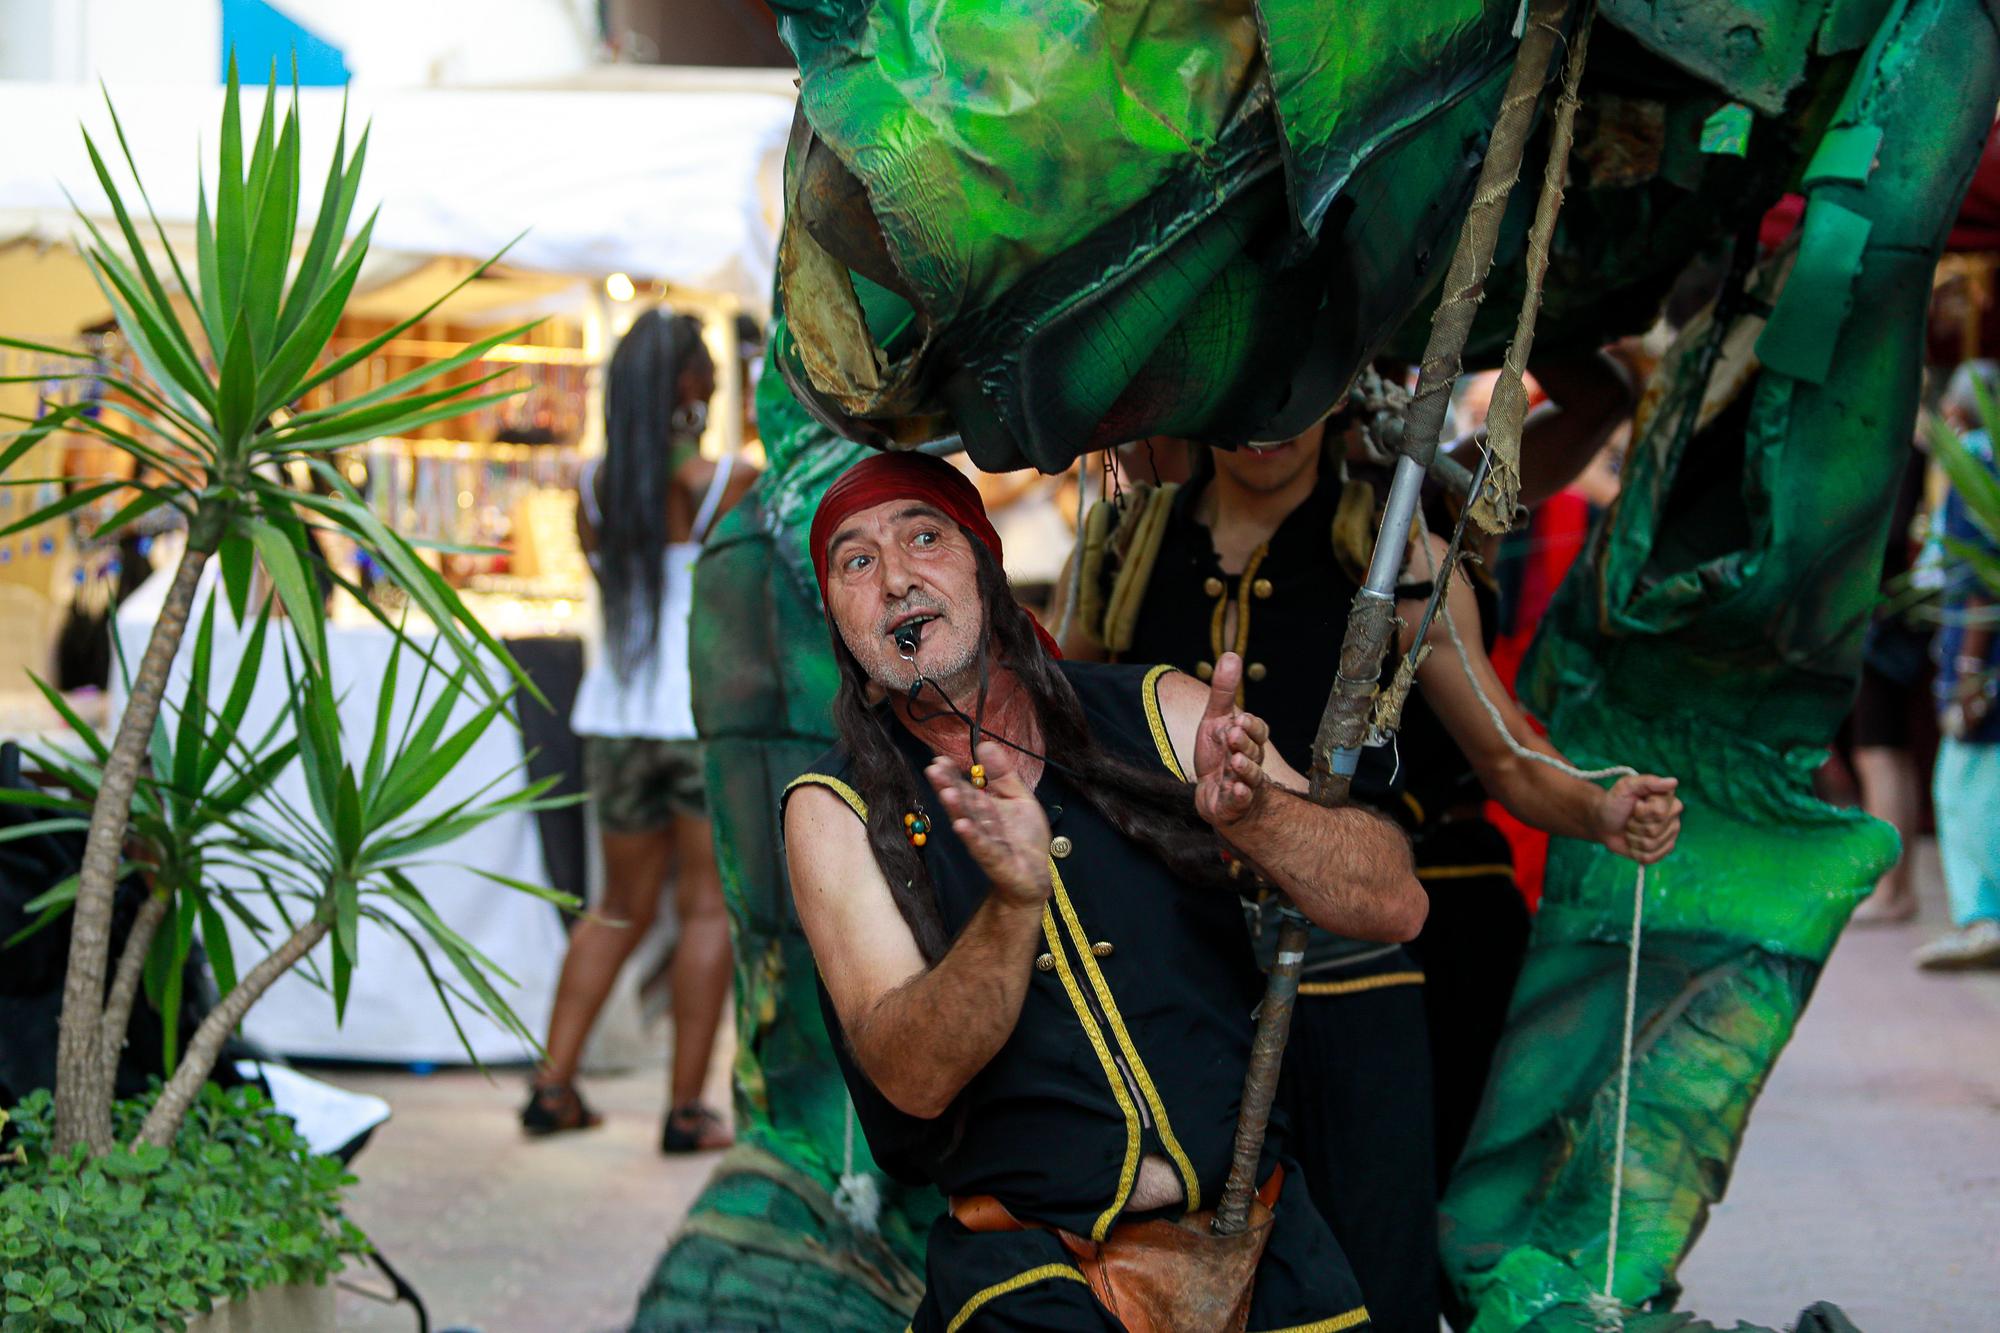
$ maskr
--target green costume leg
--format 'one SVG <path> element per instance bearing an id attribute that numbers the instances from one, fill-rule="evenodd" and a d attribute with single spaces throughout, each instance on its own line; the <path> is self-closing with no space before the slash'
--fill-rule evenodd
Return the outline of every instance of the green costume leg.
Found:
<path id="1" fill-rule="evenodd" d="M 724 1159 L 642 1294 L 634 1327 L 642 1333 L 781 1328 L 874 1331 L 902 1327 L 921 1295 L 923 1238 L 941 1204 L 930 1192 L 902 1190 L 877 1173 L 858 1129 L 852 1140 L 852 1166 L 880 1191 L 881 1210 L 872 1230 L 843 1214 L 832 1201 L 847 1162 L 847 1097 L 818 1007 L 811 954 L 790 904 L 777 811 L 783 786 L 833 743 L 829 710 L 837 681 L 816 593 L 805 568 L 803 533 L 825 484 L 866 451 L 833 438 L 805 418 L 773 374 L 760 385 L 759 417 L 771 466 L 749 498 L 719 524 L 697 568 L 692 647 L 696 718 L 706 745 L 709 797 L 737 967 L 734 1083 L 738 1146 Z"/>
<path id="2" fill-rule="evenodd" d="M 1928 279 L 1990 123 L 1998 64 L 1993 19 L 1973 0 L 1915 0 L 1891 7 L 1806 175 L 1809 202 L 1797 261 L 1756 346 L 1761 369 L 1732 403 L 1688 439 L 1670 395 L 1632 452 L 1624 495 L 1557 599 L 1523 677 L 1523 693 L 1565 751 L 1585 767 L 1617 762 L 1679 776 L 1687 810 L 1679 850 L 1649 873 L 1616 1293 L 1627 1305 L 1673 1300 L 1675 1270 L 1727 1182 L 1746 1118 L 1847 917 L 1896 850 L 1888 827 L 1817 802 L 1808 777 L 1851 698 L 1895 476 L 1911 435 Z M 1590 1326 L 1574 1307 L 1602 1285 L 1633 866 L 1593 846 L 1560 842 L 1552 848 L 1548 890 L 1484 1107 L 1443 1209 L 1446 1267 L 1475 1333 Z M 1700 362 L 1691 346 L 1668 373 L 1687 378 Z"/>

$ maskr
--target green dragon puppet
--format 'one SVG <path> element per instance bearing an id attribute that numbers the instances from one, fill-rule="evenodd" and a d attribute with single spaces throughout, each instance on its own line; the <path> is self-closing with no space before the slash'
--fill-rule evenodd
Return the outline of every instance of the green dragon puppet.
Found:
<path id="1" fill-rule="evenodd" d="M 1416 359 L 1519 45 L 1517 0 L 1318 4 L 1302 0 L 772 0 L 803 77 L 789 166 L 774 366 L 759 395 L 773 468 L 713 539 L 698 571 L 695 679 L 738 951 L 738 1149 L 717 1174 L 641 1300 L 639 1329 L 894 1328 L 917 1295 L 917 1241 L 939 1201 L 898 1192 L 871 1172 L 817 1013 L 809 954 L 789 908 L 776 829 L 776 793 L 830 738 L 831 661 L 801 542 L 818 494 L 865 447 L 904 447 L 956 433 L 981 468 L 1061 470 L 1087 451 L 1158 433 L 1230 442 L 1287 437 L 1328 413 L 1375 357 Z M 1898 467 L 1912 431 L 1929 277 L 1992 120 L 2000 76 L 1995 10 L 1979 0 L 1603 0 L 1570 11 L 1565 35 L 1593 24 L 1565 200 L 1551 247 L 1536 348 L 1588 348 L 1651 324 L 1667 288 L 1698 259 L 1730 270 L 1713 309 L 1687 327 L 1645 398 L 1623 489 L 1551 609 L 1522 678 L 1522 695 L 1571 757 L 1677 774 L 1687 808 L 1679 850 L 1647 879 L 1615 1294 L 1630 1330 L 1708 1328 L 1671 1308 L 1677 1267 L 1725 1185 L 1750 1111 L 1852 909 L 1896 851 L 1888 828 L 1816 801 L 1807 780 L 1850 701 Z M 1632 897 L 1631 866 L 1594 846 L 1559 842 L 1485 1106 L 1442 1208 L 1454 1323 L 1475 1333 L 1594 1328 L 1604 1269 Z M 1496 362 L 1522 299 L 1532 190 L 1510 199 L 1466 358 Z M 1755 222 L 1787 190 L 1808 199 L 1794 244 L 1759 257 Z M 1547 117 L 1528 144 L 1526 174 L 1541 176 Z"/>

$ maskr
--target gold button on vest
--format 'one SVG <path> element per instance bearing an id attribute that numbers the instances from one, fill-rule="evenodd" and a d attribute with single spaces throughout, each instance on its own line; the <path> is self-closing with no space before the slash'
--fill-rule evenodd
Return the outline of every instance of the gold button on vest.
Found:
<path id="1" fill-rule="evenodd" d="M 1251 663 L 1247 669 L 1248 679 L 1252 681 L 1262 681 L 1268 673 L 1264 663 Z"/>
<path id="2" fill-rule="evenodd" d="M 1092 954 L 1099 959 L 1108 957 L 1114 952 L 1114 946 L 1108 941 L 1098 941 L 1091 946 Z"/>
<path id="3" fill-rule="evenodd" d="M 1212 678 L 1214 668 L 1212 662 L 1202 661 L 1197 663 L 1196 672 L 1197 677 L 1205 682 Z"/>
<path id="4" fill-rule="evenodd" d="M 1273 586 L 1269 578 L 1257 578 L 1251 588 L 1255 596 L 1260 599 L 1267 599 L 1273 595 Z"/>
<path id="5" fill-rule="evenodd" d="M 1038 970 L 1044 972 L 1053 971 L 1056 965 L 1055 957 L 1050 953 L 1043 953 L 1036 958 L 1035 965 Z"/>
<path id="6" fill-rule="evenodd" d="M 1067 858 L 1071 853 L 1074 845 L 1071 839 L 1065 835 L 1056 835 L 1050 845 L 1050 854 L 1057 859 Z"/>
<path id="7" fill-rule="evenodd" d="M 1224 583 L 1219 577 L 1209 576 L 1204 583 L 1204 590 L 1210 597 L 1219 596 L 1224 592 Z"/>

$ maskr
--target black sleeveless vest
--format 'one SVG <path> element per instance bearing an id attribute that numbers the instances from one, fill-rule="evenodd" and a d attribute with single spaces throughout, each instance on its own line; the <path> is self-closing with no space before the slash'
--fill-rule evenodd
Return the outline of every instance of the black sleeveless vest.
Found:
<path id="1" fill-rule="evenodd" d="M 1241 905 L 1232 895 L 1180 884 L 1158 859 L 1114 830 L 1052 764 L 1035 791 L 1050 816 L 1054 893 L 1043 917 L 1042 946 L 1014 1033 L 941 1118 L 927 1121 L 899 1112 L 856 1067 L 822 985 L 821 1004 L 857 1114 L 877 1163 L 899 1180 L 930 1182 L 949 1195 L 993 1194 L 1018 1215 L 1101 1239 L 1126 1205 L 1142 1155 L 1159 1154 L 1180 1174 L 1189 1211 L 1214 1205 L 1226 1175 L 1262 979 L 1252 956 Z M 1169 669 L 1063 663 L 1097 743 L 1137 765 L 1162 764 L 1181 775 L 1158 708 L 1158 680 Z M 983 901 L 990 887 L 945 819 L 933 817 L 925 857 L 948 934 L 961 930 Z M 795 783 L 826 785 L 864 813 L 868 794 L 852 790 L 847 753 L 838 746 Z M 895 720 L 884 717 L 920 786 L 931 753 Z M 1266 1158 L 1279 1144 L 1283 1126 L 1274 1124 Z"/>
<path id="2" fill-rule="evenodd" d="M 1119 656 L 1131 662 L 1166 662 L 1204 677 L 1225 648 L 1240 652 L 1246 664 L 1242 706 L 1270 724 L 1272 746 L 1303 773 L 1311 763 L 1312 745 L 1332 681 L 1357 580 L 1342 565 L 1331 537 L 1343 487 L 1337 469 L 1328 467 L 1314 491 L 1286 519 L 1240 574 L 1224 574 L 1208 528 L 1194 518 L 1205 482 L 1185 484 L 1173 499 L 1148 587 L 1133 629 L 1132 647 Z M 1353 787 L 1355 799 L 1380 809 L 1415 833 L 1443 810 L 1484 799 L 1477 777 L 1418 689 L 1408 697 L 1395 746 L 1363 749 Z M 1224 612 L 1233 600 L 1239 613 L 1235 641 L 1223 643 Z M 1429 596 L 1428 584 L 1398 588 L 1399 597 Z M 1494 609 L 1481 593 L 1482 628 L 1491 630 Z M 1384 684 L 1392 676 L 1397 659 L 1392 652 L 1383 669 Z"/>

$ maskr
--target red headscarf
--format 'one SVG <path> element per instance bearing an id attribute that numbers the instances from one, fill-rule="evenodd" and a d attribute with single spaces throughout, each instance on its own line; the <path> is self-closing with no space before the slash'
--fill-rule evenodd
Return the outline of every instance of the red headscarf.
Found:
<path id="1" fill-rule="evenodd" d="M 894 500 L 917 500 L 939 510 L 987 548 L 996 562 L 1005 565 L 1001 540 L 987 516 L 979 491 L 958 469 L 940 459 L 916 452 L 881 452 L 861 460 L 835 480 L 821 500 L 810 529 L 809 547 L 823 603 L 826 599 L 828 546 L 844 522 L 857 513 Z M 1053 657 L 1062 656 L 1054 640 L 1030 615 L 1038 638 Z"/>

